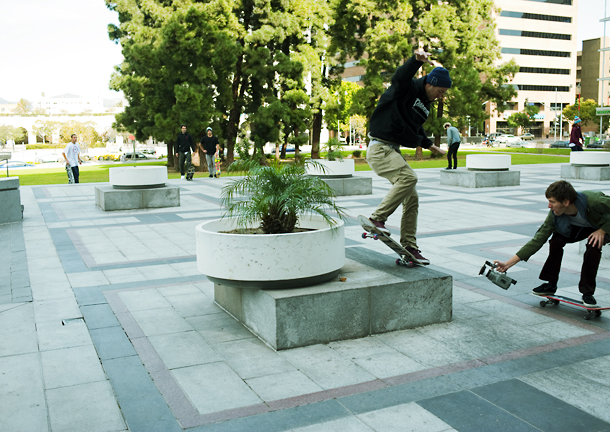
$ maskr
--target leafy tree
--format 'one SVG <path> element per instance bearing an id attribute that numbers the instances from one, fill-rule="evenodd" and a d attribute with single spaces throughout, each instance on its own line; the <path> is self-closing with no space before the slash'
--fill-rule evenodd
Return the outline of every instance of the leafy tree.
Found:
<path id="1" fill-rule="evenodd" d="M 6 125 L 2 124 L 0 127 L 0 141 L 5 146 L 8 140 L 12 140 L 16 142 L 24 140 L 27 136 L 27 132 L 23 128 L 17 127 L 10 125 Z"/>
<path id="2" fill-rule="evenodd" d="M 507 118 L 507 122 L 510 127 L 518 128 L 522 128 L 524 130 L 528 129 L 533 122 L 532 120 L 539 111 L 538 107 L 534 105 L 529 105 L 527 98 L 525 102 L 524 110 L 520 112 L 514 113 Z"/>
<path id="3" fill-rule="evenodd" d="M 325 106 L 325 114 L 324 119 L 328 129 L 336 131 L 338 127 L 343 131 L 348 131 L 350 118 L 357 110 L 354 106 L 354 96 L 363 88 L 355 82 L 342 81 L 337 91 L 333 94 L 327 95 Z"/>
<path id="4" fill-rule="evenodd" d="M 45 144 L 45 136 L 52 137 L 53 133 L 59 130 L 61 126 L 61 122 L 48 120 L 37 120 L 33 125 L 33 131 L 36 135 L 41 136 L 43 140 L 43 144 Z M 51 141 L 49 138 L 49 142 Z"/>
<path id="5" fill-rule="evenodd" d="M 442 124 L 449 119 L 459 128 L 466 127 L 468 114 L 474 124 L 485 119 L 487 115 L 480 107 L 486 100 L 499 104 L 514 97 L 517 93 L 512 86 L 507 85 L 519 68 L 513 61 L 497 67 L 494 62 L 500 58 L 499 44 L 495 36 L 495 26 L 493 18 L 494 0 L 451 0 L 444 2 L 433 0 L 334 0 L 335 22 L 332 26 L 333 40 L 329 51 L 338 55 L 341 64 L 349 58 L 357 59 L 365 69 L 364 86 L 354 99 L 358 107 L 357 113 L 369 118 L 376 105 L 378 97 L 382 94 L 397 67 L 410 57 L 416 48 L 422 48 L 434 53 L 433 59 L 449 70 L 453 81 L 452 88 L 444 99 L 437 102 L 435 115 L 430 115 L 425 126 L 427 133 L 435 133 L 437 145 L 444 132 Z M 420 71 L 427 73 L 432 67 L 425 64 Z"/>
<path id="6" fill-rule="evenodd" d="M 562 115 L 569 120 L 573 121 L 576 116 L 580 116 L 583 126 L 589 124 L 589 123 L 598 124 L 600 123 L 600 116 L 596 115 L 596 110 L 599 106 L 592 98 L 581 101 L 580 111 L 576 105 L 570 105 L 563 109 Z"/>
<path id="7" fill-rule="evenodd" d="M 69 142 L 72 134 L 77 134 L 78 138 L 78 142 L 82 144 L 84 150 L 88 148 L 89 146 L 101 141 L 101 137 L 97 132 L 95 128 L 95 123 L 91 121 L 83 122 L 73 120 L 62 123 L 59 131 L 60 135 L 60 140 L 65 143 Z"/>
<path id="8" fill-rule="evenodd" d="M 22 115 L 30 113 L 32 109 L 32 104 L 31 102 L 23 98 L 18 101 L 17 106 L 15 109 L 14 113 L 18 115 Z"/>
<path id="9" fill-rule="evenodd" d="M 122 46 L 124 62 L 117 67 L 110 84 L 111 88 L 123 91 L 129 103 L 124 112 L 117 115 L 116 129 L 133 132 L 139 141 L 152 137 L 168 144 L 168 164 L 173 166 L 173 145 L 182 124 L 186 124 L 194 138 L 198 138 L 215 117 L 219 118 L 223 115 L 216 112 L 214 99 L 228 93 L 226 82 L 234 63 L 235 49 L 228 34 L 234 26 L 235 17 L 230 15 L 229 2 L 220 0 L 207 2 L 154 0 L 141 1 L 130 0 L 106 0 L 107 6 L 119 13 L 120 26 L 109 26 L 109 37 Z"/>

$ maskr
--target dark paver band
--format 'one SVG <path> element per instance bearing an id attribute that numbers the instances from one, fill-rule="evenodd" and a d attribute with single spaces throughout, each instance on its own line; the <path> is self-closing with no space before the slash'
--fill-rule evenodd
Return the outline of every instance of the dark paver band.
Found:
<path id="1" fill-rule="evenodd" d="M 110 307 L 133 344 L 136 351 L 180 424 L 186 428 L 202 426 L 251 417 L 337 399 L 351 410 L 350 396 L 360 399 L 363 395 L 374 395 L 377 399 L 386 402 L 379 404 L 372 403 L 367 399 L 365 404 L 356 403 L 366 412 L 400 403 L 404 398 L 394 396 L 387 400 L 378 394 L 392 388 L 399 390 L 411 385 L 425 383 L 445 377 L 458 384 L 457 389 L 450 386 L 444 390 L 454 391 L 479 385 L 491 383 L 513 378 L 522 374 L 540 370 L 549 365 L 555 366 L 555 363 L 539 362 L 533 366 L 521 365 L 518 361 L 550 353 L 574 350 L 586 345 L 607 341 L 600 353 L 586 349 L 594 356 L 607 351 L 610 355 L 610 332 L 580 320 L 553 315 L 554 318 L 587 330 L 594 334 L 566 339 L 562 341 L 512 351 L 505 353 L 447 365 L 415 372 L 322 391 L 294 397 L 202 415 L 198 413 L 171 374 L 117 294 L 123 290 L 109 290 L 104 293 Z M 520 301 L 462 283 L 454 282 L 459 286 L 477 293 L 515 306 L 546 315 L 552 313 Z M 574 362 L 586 359 L 580 351 L 563 357 L 566 362 Z M 499 367 L 509 369 L 501 374 L 487 369 Z M 141 290 L 155 288 L 155 286 L 130 287 L 129 290 Z M 472 373 L 478 371 L 476 375 L 482 378 L 478 380 L 471 380 Z M 506 365 L 516 361 L 517 367 L 512 369 Z M 410 398 L 413 394 L 406 397 L 408 402 L 419 400 Z M 461 373 L 467 373 L 465 380 L 459 377 Z"/>

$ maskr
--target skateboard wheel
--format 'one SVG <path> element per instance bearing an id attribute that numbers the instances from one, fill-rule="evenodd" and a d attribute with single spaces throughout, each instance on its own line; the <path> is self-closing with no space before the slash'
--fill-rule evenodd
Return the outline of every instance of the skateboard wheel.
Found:
<path id="1" fill-rule="evenodd" d="M 560 301 L 558 300 L 552 300 L 552 303 L 555 305 L 559 305 Z"/>
<path id="2" fill-rule="evenodd" d="M 378 240 L 379 239 L 379 235 L 378 234 L 374 234 L 373 236 L 374 240 Z"/>
<path id="3" fill-rule="evenodd" d="M 362 238 L 365 239 L 368 237 L 367 233 L 365 232 L 363 233 L 362 234 Z"/>
<path id="4" fill-rule="evenodd" d="M 540 301 L 540 306 L 544 308 L 545 306 L 546 308 L 546 303 L 547 305 L 546 301 Z"/>
<path id="5" fill-rule="evenodd" d="M 415 263 L 414 263 L 410 261 L 408 262 L 407 263 L 407 267 L 411 268 L 415 266 Z"/>
<path id="6" fill-rule="evenodd" d="M 590 312 L 588 313 L 584 316 L 585 321 L 586 320 L 590 320 L 591 316 L 591 312 Z"/>
<path id="7" fill-rule="evenodd" d="M 598 315 L 598 317 L 602 315 L 602 312 L 599 310 L 597 310 L 594 312 L 597 317 Z"/>
<path id="8" fill-rule="evenodd" d="M 395 261 L 396 265 L 400 265 L 401 263 L 401 259 L 396 259 Z"/>

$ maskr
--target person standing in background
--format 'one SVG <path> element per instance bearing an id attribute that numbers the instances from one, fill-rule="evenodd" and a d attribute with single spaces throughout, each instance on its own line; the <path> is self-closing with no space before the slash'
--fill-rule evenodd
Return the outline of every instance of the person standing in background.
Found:
<path id="1" fill-rule="evenodd" d="M 77 135 L 72 133 L 71 138 L 71 142 L 67 144 L 62 154 L 65 160 L 67 165 L 71 168 L 75 183 L 79 183 L 79 165 L 82 164 L 82 160 L 80 156 L 80 148 L 77 143 Z"/>
<path id="2" fill-rule="evenodd" d="M 457 153 L 461 142 L 461 138 L 459 132 L 457 128 L 452 126 L 449 122 L 444 124 L 444 127 L 447 131 L 447 137 L 448 153 L 447 151 L 448 167 L 445 169 L 452 169 L 452 164 L 451 160 L 453 157 L 453 169 L 457 169 Z"/>

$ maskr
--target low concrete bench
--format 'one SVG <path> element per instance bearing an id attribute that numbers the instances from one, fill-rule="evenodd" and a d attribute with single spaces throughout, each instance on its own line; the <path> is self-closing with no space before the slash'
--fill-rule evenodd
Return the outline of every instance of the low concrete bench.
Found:
<path id="1" fill-rule="evenodd" d="M 511 155 L 492 155 L 484 154 L 482 155 L 466 155 L 466 170 L 459 169 L 445 170 L 441 171 L 440 181 L 442 185 L 458 186 L 472 188 L 514 186 L 520 185 L 520 171 L 510 171 L 511 161 Z"/>
<path id="2" fill-rule="evenodd" d="M 334 192 L 336 196 L 365 195 L 372 194 L 372 178 L 360 177 L 354 176 L 355 170 L 355 160 L 348 158 L 342 160 L 330 161 L 322 159 L 316 159 L 315 161 L 323 166 L 323 168 L 309 165 L 306 172 L 309 175 L 320 177 Z"/>
<path id="3" fill-rule="evenodd" d="M 561 179 L 573 179 L 594 180 L 599 181 L 606 180 L 610 180 L 610 152 L 600 151 L 578 151 L 570 153 L 570 165 L 562 165 L 561 170 Z"/>
<path id="4" fill-rule="evenodd" d="M 369 335 L 420 327 L 426 325 L 450 321 L 452 316 L 452 276 L 426 268 L 413 268 L 404 272 L 404 277 L 400 278 L 348 259 L 339 272 L 344 281 L 337 278 L 331 281 L 308 287 L 292 289 L 252 289 L 215 284 L 215 302 L 256 335 L 275 349 L 280 350 L 336 341 L 364 337 Z"/>
<path id="5" fill-rule="evenodd" d="M 23 218 L 23 207 L 20 201 L 19 177 L 7 177 L 3 178 L 0 178 L 0 224 L 21 221 Z"/>
<path id="6" fill-rule="evenodd" d="M 134 166 L 132 167 L 118 167 L 109 169 L 109 185 L 95 186 L 95 193 L 96 205 L 105 211 L 153 208 L 180 206 L 180 192 L 178 187 L 165 185 L 168 179 L 166 166 Z"/>

